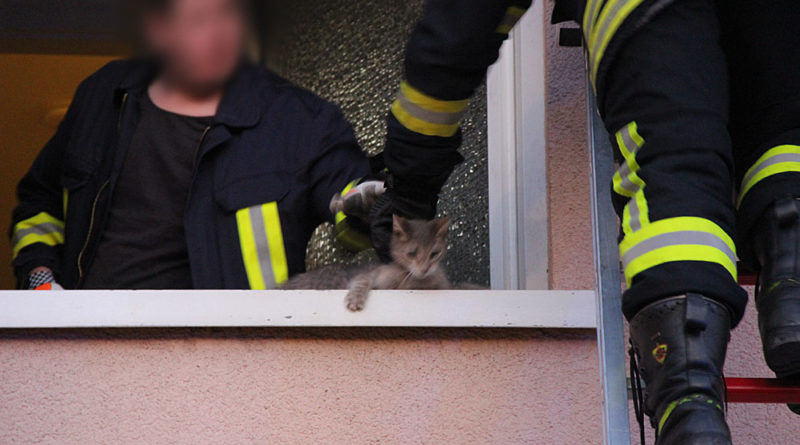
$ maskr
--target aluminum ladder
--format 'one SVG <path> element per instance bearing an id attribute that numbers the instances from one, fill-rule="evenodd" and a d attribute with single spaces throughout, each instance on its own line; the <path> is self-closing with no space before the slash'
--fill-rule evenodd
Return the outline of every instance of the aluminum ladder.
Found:
<path id="1" fill-rule="evenodd" d="M 587 81 L 587 115 L 590 170 L 591 203 L 597 324 L 597 339 L 602 399 L 603 443 L 607 445 L 630 445 L 629 398 L 629 385 L 626 369 L 626 346 L 621 308 L 621 271 L 617 244 L 618 220 L 611 203 L 610 185 L 615 166 L 613 151 L 608 134 L 597 111 L 595 96 L 592 86 Z M 763 378 L 742 378 L 730 377 L 726 379 L 727 389 L 727 402 L 732 403 L 800 403 L 800 382 Z M 741 275 L 740 284 L 756 284 L 753 275 Z"/>

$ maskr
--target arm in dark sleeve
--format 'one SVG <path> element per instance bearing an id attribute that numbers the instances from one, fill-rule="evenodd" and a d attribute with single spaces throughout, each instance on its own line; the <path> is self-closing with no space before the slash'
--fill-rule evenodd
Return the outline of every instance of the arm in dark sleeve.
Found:
<path id="1" fill-rule="evenodd" d="M 331 106 L 321 112 L 317 119 L 317 124 L 323 131 L 318 144 L 317 156 L 311 165 L 309 172 L 313 210 L 319 221 L 328 221 L 336 224 L 336 238 L 351 250 L 362 250 L 370 247 L 369 238 L 360 230 L 352 230 L 355 222 L 341 212 L 335 215 L 331 213 L 330 204 L 334 195 L 345 193 L 370 173 L 369 160 L 360 148 L 351 125 L 346 120 L 338 108 Z"/>
<path id="2" fill-rule="evenodd" d="M 440 189 L 455 166 L 463 159 L 457 151 L 461 144 L 460 121 L 474 92 L 484 80 L 488 67 L 498 59 L 500 47 L 510 31 L 531 4 L 531 0 L 429 0 L 426 4 L 423 18 L 416 26 L 406 47 L 405 77 L 388 119 L 388 134 L 384 160 L 394 179 L 393 187 L 398 196 L 421 202 L 436 201 Z"/>
<path id="3" fill-rule="evenodd" d="M 80 87 L 64 119 L 60 124 L 55 134 L 44 147 L 35 160 L 32 166 L 19 183 L 17 189 L 18 205 L 13 212 L 10 230 L 13 264 L 20 288 L 26 286 L 28 274 L 37 267 L 46 267 L 51 269 L 58 279 L 61 270 L 60 247 L 64 242 L 64 214 L 65 198 L 61 180 L 64 155 L 76 117 L 81 88 Z"/>

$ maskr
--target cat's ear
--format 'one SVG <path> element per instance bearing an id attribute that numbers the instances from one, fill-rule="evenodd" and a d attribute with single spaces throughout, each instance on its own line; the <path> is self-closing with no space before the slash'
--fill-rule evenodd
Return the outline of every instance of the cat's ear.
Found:
<path id="1" fill-rule="evenodd" d="M 393 230 L 394 234 L 404 239 L 408 239 L 408 232 L 406 228 L 405 219 L 397 215 L 393 215 Z"/>
<path id="2" fill-rule="evenodd" d="M 436 235 L 438 238 L 442 238 L 446 237 L 447 233 L 448 233 L 451 220 L 450 218 L 443 218 L 435 220 L 436 228 Z"/>

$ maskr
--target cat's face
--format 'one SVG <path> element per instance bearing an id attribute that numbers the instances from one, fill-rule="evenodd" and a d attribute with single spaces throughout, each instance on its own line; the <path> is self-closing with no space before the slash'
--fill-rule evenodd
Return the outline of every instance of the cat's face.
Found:
<path id="1" fill-rule="evenodd" d="M 414 278 L 421 279 L 426 278 L 438 270 L 447 246 L 447 236 L 450 219 L 436 219 L 431 221 L 419 220 L 410 220 L 394 215 L 393 236 L 391 246 L 391 253 L 395 263 L 409 271 Z"/>

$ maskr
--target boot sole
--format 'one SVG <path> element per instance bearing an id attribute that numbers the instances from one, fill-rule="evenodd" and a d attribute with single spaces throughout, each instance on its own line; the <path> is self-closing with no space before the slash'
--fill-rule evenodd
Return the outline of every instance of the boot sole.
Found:
<path id="1" fill-rule="evenodd" d="M 785 328 L 787 329 L 773 330 L 768 334 L 764 352 L 766 362 L 771 370 L 775 373 L 778 378 L 796 379 L 800 381 L 800 330 L 797 328 Z M 795 414 L 800 415 L 800 405 L 796 404 L 787 404 L 788 408 Z"/>
<path id="2" fill-rule="evenodd" d="M 800 328 L 792 327 L 794 328 L 778 329 L 772 330 L 766 337 L 764 353 L 765 359 L 768 365 L 778 378 L 784 378 L 800 374 Z"/>

